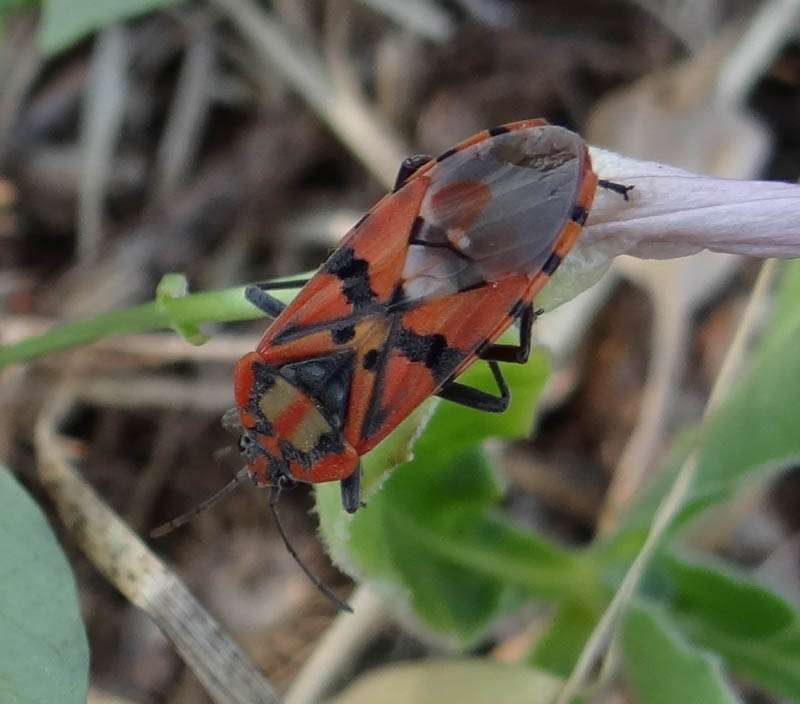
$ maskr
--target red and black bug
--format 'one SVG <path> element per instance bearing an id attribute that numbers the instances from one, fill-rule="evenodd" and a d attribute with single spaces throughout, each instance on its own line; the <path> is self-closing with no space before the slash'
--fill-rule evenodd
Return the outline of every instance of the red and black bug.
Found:
<path id="1" fill-rule="evenodd" d="M 248 286 L 245 297 L 274 320 L 255 349 L 238 363 L 235 373 L 235 399 L 241 432 L 240 448 L 247 465 L 246 471 L 258 486 L 279 487 L 296 482 L 341 481 L 343 507 L 350 513 L 360 508 L 360 457 L 374 447 L 430 395 L 495 414 L 506 410 L 511 396 L 497 362 L 525 363 L 530 352 L 533 299 L 570 250 L 586 220 L 598 184 L 626 196 L 631 188 L 597 179 L 583 138 L 572 132 L 533 118 L 481 132 L 437 157 L 417 156 L 403 162 L 394 189 L 355 225 L 311 279 L 280 286 L 304 284 L 297 297 L 287 307 L 260 286 Z M 497 396 L 456 382 L 457 377 L 479 358 L 489 364 L 499 390 Z M 519 322 L 520 340 L 517 346 L 494 343 L 515 320 Z"/>
<path id="2" fill-rule="evenodd" d="M 402 163 L 394 189 L 355 225 L 310 280 L 246 287 L 246 299 L 274 319 L 256 348 L 237 363 L 234 385 L 235 407 L 222 421 L 237 433 L 246 465 L 220 493 L 151 533 L 159 536 L 186 522 L 248 478 L 263 487 L 273 487 L 270 503 L 282 539 L 309 578 L 344 610 L 350 608 L 314 577 L 298 558 L 277 519 L 275 504 L 281 488 L 299 482 L 340 481 L 343 507 L 350 513 L 360 508 L 360 460 L 431 394 L 482 411 L 500 413 L 507 408 L 511 395 L 497 362 L 524 363 L 530 352 L 534 298 L 570 250 L 586 220 L 598 184 L 628 199 L 629 187 L 596 178 L 585 142 L 578 134 L 533 118 L 481 132 L 437 157 L 415 156 Z M 457 377 L 476 360 L 487 360 L 499 390 L 497 396 L 456 382 Z M 299 287 L 303 289 L 288 306 L 269 294 L 268 289 Z M 516 320 L 519 324 L 519 345 L 495 344 L 496 339 Z"/>

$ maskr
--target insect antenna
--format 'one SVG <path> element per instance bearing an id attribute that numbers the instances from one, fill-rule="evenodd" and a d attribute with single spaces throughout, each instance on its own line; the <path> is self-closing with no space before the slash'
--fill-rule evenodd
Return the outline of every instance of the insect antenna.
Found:
<path id="1" fill-rule="evenodd" d="M 269 505 L 280 536 L 287 550 L 308 578 L 316 587 L 322 593 L 341 610 L 351 613 L 353 612 L 352 608 L 344 601 L 340 598 L 323 582 L 313 574 L 310 570 L 302 561 L 288 538 L 280 519 L 277 509 L 277 503 L 283 486 L 280 483 L 271 489 L 269 497 Z"/>
<path id="2" fill-rule="evenodd" d="M 229 494 L 247 479 L 251 478 L 248 468 L 242 468 L 229 483 L 209 498 L 198 504 L 187 512 L 157 527 L 150 532 L 150 537 L 155 538 L 159 538 L 171 532 L 175 529 L 189 521 L 197 515 L 212 507 L 223 498 Z"/>

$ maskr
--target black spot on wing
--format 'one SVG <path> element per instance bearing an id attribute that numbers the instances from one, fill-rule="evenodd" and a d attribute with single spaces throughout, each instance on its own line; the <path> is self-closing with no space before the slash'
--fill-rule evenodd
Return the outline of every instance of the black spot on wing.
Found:
<path id="1" fill-rule="evenodd" d="M 451 148 L 443 153 L 436 157 L 436 162 L 441 162 L 459 151 L 455 148 Z"/>
<path id="2" fill-rule="evenodd" d="M 447 379 L 465 356 L 461 351 L 454 347 L 449 346 L 445 337 L 440 334 L 429 334 L 421 335 L 400 325 L 390 343 L 412 362 L 422 362 L 430 371 L 437 385 Z"/>
<path id="3" fill-rule="evenodd" d="M 545 262 L 542 266 L 541 271 L 546 274 L 550 275 L 557 269 L 563 259 L 553 251 L 550 256 Z"/>
<path id="4" fill-rule="evenodd" d="M 521 315 L 524 309 L 530 304 L 523 300 L 524 299 L 519 299 L 514 305 L 509 312 L 509 317 L 515 319 Z"/>
<path id="5" fill-rule="evenodd" d="M 362 365 L 364 369 L 368 371 L 372 371 L 376 368 L 379 358 L 380 353 L 378 349 L 370 349 L 364 356 L 362 361 Z"/>
<path id="6" fill-rule="evenodd" d="M 498 126 L 488 130 L 488 134 L 493 137 L 508 133 L 511 131 L 508 127 L 502 126 Z"/>
<path id="7" fill-rule="evenodd" d="M 577 204 L 573 206 L 570 217 L 571 220 L 582 226 L 584 225 L 587 219 L 588 215 L 588 210 Z"/>
<path id="8" fill-rule="evenodd" d="M 324 271 L 338 277 L 342 282 L 342 291 L 350 303 L 356 308 L 362 307 L 369 304 L 376 298 L 376 294 L 371 290 L 368 270 L 370 265 L 366 260 L 356 257 L 353 249 L 349 247 L 342 247 L 334 251 L 324 265 Z"/>
<path id="9" fill-rule="evenodd" d="M 338 345 L 344 345 L 355 337 L 355 329 L 353 325 L 348 325 L 346 326 L 332 329 L 331 333 L 332 341 Z"/>

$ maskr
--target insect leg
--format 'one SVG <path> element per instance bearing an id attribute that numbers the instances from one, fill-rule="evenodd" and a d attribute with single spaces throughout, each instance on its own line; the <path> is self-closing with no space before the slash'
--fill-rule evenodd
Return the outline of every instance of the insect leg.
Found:
<path id="1" fill-rule="evenodd" d="M 435 394 L 443 399 L 478 410 L 493 413 L 502 413 L 507 409 L 511 399 L 510 391 L 497 362 L 492 360 L 488 362 L 501 395 L 496 396 L 479 389 L 451 381 L 447 383 Z"/>
<path id="2" fill-rule="evenodd" d="M 632 185 L 628 186 L 603 179 L 599 179 L 596 185 L 611 191 L 622 195 L 625 201 L 629 201 L 628 192 L 636 187 Z"/>
<path id="3" fill-rule="evenodd" d="M 245 289 L 245 298 L 251 303 L 269 316 L 275 318 L 284 310 L 285 304 L 269 294 L 267 291 L 303 287 L 308 281 L 308 279 L 293 280 L 255 284 L 248 285 Z"/>
<path id="4" fill-rule="evenodd" d="M 519 327 L 520 341 L 518 345 L 498 344 L 489 345 L 486 349 L 479 353 L 479 357 L 487 361 L 497 361 L 511 363 L 523 364 L 527 362 L 531 350 L 532 327 L 537 315 L 531 303 L 523 308 L 519 318 Z"/>
<path id="5" fill-rule="evenodd" d="M 422 166 L 432 160 L 433 157 L 426 155 L 416 155 L 404 159 L 398 171 L 393 189 L 393 192 L 398 190 L 405 184 L 406 180 Z"/>
<path id="6" fill-rule="evenodd" d="M 364 505 L 360 499 L 360 482 L 362 471 L 360 463 L 351 475 L 340 481 L 341 494 L 343 507 L 348 513 L 353 513 Z"/>

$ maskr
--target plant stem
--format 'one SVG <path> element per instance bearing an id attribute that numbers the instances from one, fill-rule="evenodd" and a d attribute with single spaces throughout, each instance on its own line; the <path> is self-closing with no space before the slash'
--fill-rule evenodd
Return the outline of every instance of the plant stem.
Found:
<path id="1" fill-rule="evenodd" d="M 243 286 L 218 291 L 197 293 L 169 300 L 169 316 L 155 301 L 130 308 L 101 314 L 93 318 L 71 322 L 40 335 L 30 337 L 0 348 L 0 368 L 45 354 L 84 345 L 110 335 L 125 334 L 168 328 L 176 324 L 187 325 L 211 322 L 226 322 L 255 319 L 264 315 L 244 299 Z M 275 296 L 290 298 L 294 295 L 293 290 L 275 291 Z"/>

